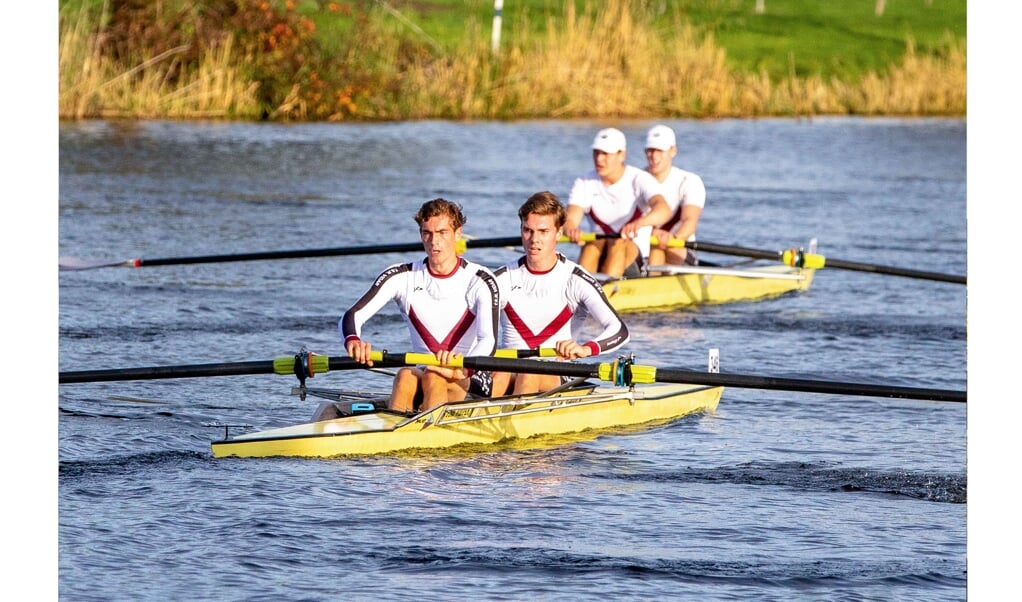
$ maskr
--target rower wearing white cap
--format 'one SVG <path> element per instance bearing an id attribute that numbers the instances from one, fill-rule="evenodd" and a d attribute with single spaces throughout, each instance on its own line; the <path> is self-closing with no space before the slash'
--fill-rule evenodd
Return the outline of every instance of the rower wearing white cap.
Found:
<path id="1" fill-rule="evenodd" d="M 650 265 L 661 265 L 665 264 L 681 265 L 685 264 L 694 265 L 698 264 L 696 253 L 683 247 L 666 247 L 670 238 L 695 241 L 697 227 L 706 199 L 706 188 L 700 176 L 672 165 L 677 152 L 675 133 L 669 126 L 657 125 L 648 130 L 645 146 L 647 165 L 646 171 L 653 175 L 663 186 L 663 194 L 672 211 L 672 216 L 661 226 L 654 229 L 653 234 L 658 240 L 658 246 L 651 248 L 649 256 Z"/>
<path id="2" fill-rule="evenodd" d="M 573 242 L 581 244 L 580 240 L 583 233 L 580 227 L 583 217 L 588 216 L 594 227 L 602 234 L 619 234 L 621 238 L 604 238 L 584 243 L 578 262 L 583 268 L 592 273 L 599 272 L 612 277 L 628 276 L 637 276 L 641 274 L 636 263 L 643 264 L 650 251 L 649 237 L 654 227 L 663 224 L 671 214 L 660 183 L 649 173 L 625 163 L 626 153 L 626 141 L 624 133 L 615 128 L 605 128 L 597 133 L 592 146 L 594 169 L 575 180 L 569 196 L 564 233 Z"/>

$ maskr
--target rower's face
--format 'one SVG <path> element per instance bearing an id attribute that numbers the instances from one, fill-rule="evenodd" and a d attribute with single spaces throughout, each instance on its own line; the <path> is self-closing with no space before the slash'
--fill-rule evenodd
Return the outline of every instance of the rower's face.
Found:
<path id="1" fill-rule="evenodd" d="M 523 249 L 530 260 L 537 260 L 552 257 L 556 252 L 556 247 L 560 231 L 556 224 L 555 215 L 541 215 L 532 213 L 522 222 L 521 231 Z"/>
<path id="2" fill-rule="evenodd" d="M 624 168 L 625 157 L 626 155 L 625 151 L 620 151 L 613 153 L 609 153 L 599 150 L 592 150 L 594 167 L 598 175 L 602 178 L 616 178 Z"/>
<path id="3" fill-rule="evenodd" d="M 420 236 L 426 253 L 435 260 L 447 259 L 456 254 L 456 245 L 462 234 L 461 228 L 454 228 L 448 215 L 433 216 L 420 225 Z"/>
<path id="4" fill-rule="evenodd" d="M 647 159 L 647 171 L 658 177 L 665 172 L 670 170 L 674 156 L 676 155 L 676 148 L 673 146 L 666 150 L 651 148 L 645 149 L 645 155 Z"/>

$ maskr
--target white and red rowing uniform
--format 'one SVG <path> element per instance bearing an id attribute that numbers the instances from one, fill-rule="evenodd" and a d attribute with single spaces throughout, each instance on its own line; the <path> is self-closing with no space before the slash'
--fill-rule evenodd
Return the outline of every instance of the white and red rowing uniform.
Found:
<path id="1" fill-rule="evenodd" d="M 628 223 L 642 216 L 650 210 L 649 202 L 654 196 L 664 194 L 662 185 L 652 174 L 630 165 L 626 165 L 622 177 L 612 185 L 606 185 L 594 168 L 574 181 L 567 204 L 581 207 L 596 229 L 605 234 L 616 234 Z M 652 230 L 652 226 L 641 229 L 635 241 L 643 257 L 649 257 L 649 235 Z"/>
<path id="2" fill-rule="evenodd" d="M 586 320 L 591 316 L 602 328 L 599 334 L 583 344 L 589 347 L 593 356 L 616 350 L 626 344 L 630 337 L 627 328 L 604 294 L 601 284 L 579 265 L 558 253 L 558 260 L 550 271 L 536 272 L 528 268 L 525 256 L 496 269 L 495 274 L 500 290 L 500 309 L 501 348 L 518 349 L 534 349 L 540 347 L 552 347 L 559 341 L 577 339 Z"/>
<path id="3" fill-rule="evenodd" d="M 493 273 L 484 266 L 460 258 L 457 266 L 450 274 L 434 274 L 429 268 L 426 260 L 414 263 L 395 264 L 389 267 L 378 276 L 369 289 L 343 316 L 338 324 L 341 337 L 347 343 L 351 338 L 361 339 L 363 325 L 391 300 L 397 305 L 408 327 L 413 352 L 421 353 L 447 350 L 469 355 L 492 355 L 496 348 L 499 308 L 498 288 Z"/>
<path id="4" fill-rule="evenodd" d="M 665 230 L 673 232 L 681 222 L 681 214 L 684 206 L 695 206 L 701 208 L 705 208 L 706 196 L 705 185 L 701 177 L 694 173 L 672 166 L 667 177 L 662 184 L 664 197 L 668 205 L 673 211 L 671 218 L 660 227 Z M 694 232 L 687 240 L 692 241 L 696 240 Z"/>

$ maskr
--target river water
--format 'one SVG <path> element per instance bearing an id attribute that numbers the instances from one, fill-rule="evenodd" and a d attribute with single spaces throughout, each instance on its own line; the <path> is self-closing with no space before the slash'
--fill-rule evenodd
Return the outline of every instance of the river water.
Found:
<path id="1" fill-rule="evenodd" d="M 213 421 L 268 427 L 305 421 L 317 403 L 289 395 L 294 378 L 262 375 L 59 385 L 58 592 L 66 600 L 421 600 L 689 599 L 708 600 L 965 600 L 967 589 L 966 404 L 727 388 L 717 411 L 649 430 L 458 452 L 341 459 L 213 459 L 208 444 L 222 432 L 203 425 Z M 423 201 L 442 196 L 465 206 L 468 235 L 484 238 L 517 235 L 516 207 L 534 191 L 550 189 L 566 200 L 573 178 L 591 167 L 589 143 L 604 123 L 548 121 L 502 123 L 266 124 L 96 121 L 59 125 L 59 255 L 92 260 L 118 260 L 416 242 L 413 212 Z M 709 193 L 699 239 L 773 251 L 817 241 L 828 258 L 958 275 L 966 275 L 966 121 L 832 118 L 805 120 L 668 121 L 680 137 L 678 165 L 703 175 Z M 59 272 L 59 367 L 60 371 L 264 360 L 308 350 L 342 356 L 336 321 L 384 266 L 419 256 L 412 253 Z M 961 390 L 966 388 L 966 286 L 825 267 L 806 293 L 760 302 L 626 315 L 637 363 L 705 370 L 708 348 L 719 348 L 722 372 Z M 406 348 L 404 325 L 390 307 L 370 322 L 372 341 L 395 352 Z M 385 391 L 386 376 L 341 372 L 317 376 L 315 385 Z M 643 166 L 642 135 L 652 122 L 623 122 L 633 165 Z M 514 257 L 512 249 L 471 249 L 471 258 L 494 267 Z"/>

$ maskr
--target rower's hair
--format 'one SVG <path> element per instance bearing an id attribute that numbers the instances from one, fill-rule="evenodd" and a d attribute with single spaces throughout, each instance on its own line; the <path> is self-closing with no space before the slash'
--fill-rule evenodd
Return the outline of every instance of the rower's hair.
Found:
<path id="1" fill-rule="evenodd" d="M 423 204 L 415 215 L 414 218 L 417 224 L 421 227 L 424 222 L 434 217 L 441 216 L 449 216 L 452 227 L 456 230 L 463 227 L 467 220 L 463 213 L 461 206 L 457 204 L 442 198 L 436 198 Z"/>
<path id="2" fill-rule="evenodd" d="M 545 215 L 554 215 L 556 227 L 559 229 L 563 226 L 566 220 L 566 211 L 563 205 L 555 194 L 549 191 L 542 191 L 531 195 L 520 208 L 518 214 L 521 222 L 524 223 L 530 214 Z"/>

